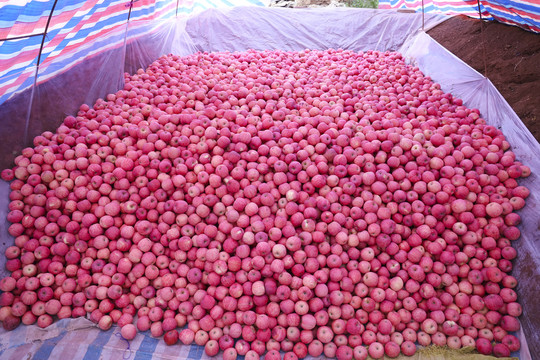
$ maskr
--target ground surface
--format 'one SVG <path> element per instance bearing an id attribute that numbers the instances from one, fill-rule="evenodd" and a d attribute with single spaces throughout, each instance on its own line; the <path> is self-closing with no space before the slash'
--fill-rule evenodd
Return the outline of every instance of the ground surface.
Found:
<path id="1" fill-rule="evenodd" d="M 457 16 L 450 19 L 427 32 L 437 41 L 476 70 L 488 77 L 529 129 L 536 139 L 540 142 L 540 35 L 523 30 L 517 27 L 495 22 L 484 22 L 463 16 Z"/>

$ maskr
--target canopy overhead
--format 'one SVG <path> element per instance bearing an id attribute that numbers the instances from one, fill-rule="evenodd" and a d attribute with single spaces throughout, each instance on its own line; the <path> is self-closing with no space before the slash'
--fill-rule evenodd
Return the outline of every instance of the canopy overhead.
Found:
<path id="1" fill-rule="evenodd" d="M 123 44 L 127 21 L 155 20 L 170 18 L 176 16 L 182 16 L 209 8 L 232 6 L 232 2 L 225 0 L 75 0 L 70 1 L 28 0 L 5 0 L 0 2 L 0 105 L 13 95 L 30 87 L 35 81 L 40 82 L 70 68 L 89 56 L 106 51 Z M 233 5 L 264 5 L 260 0 L 236 0 Z"/>
<path id="2" fill-rule="evenodd" d="M 425 12 L 446 14 L 449 15 L 458 15 L 460 14 L 478 18 L 480 16 L 485 19 L 493 19 L 505 23 L 518 26 L 530 31 L 536 32 L 540 32 L 540 2 L 537 0 L 379 0 L 379 9 L 411 9 L 421 13 L 423 8 Z"/>

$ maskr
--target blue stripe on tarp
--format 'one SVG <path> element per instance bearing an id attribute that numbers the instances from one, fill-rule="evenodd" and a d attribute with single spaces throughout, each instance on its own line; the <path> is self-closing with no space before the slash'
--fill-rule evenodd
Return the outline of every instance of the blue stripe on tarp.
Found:
<path id="1" fill-rule="evenodd" d="M 84 29 L 80 29 L 75 36 L 69 39 L 64 39 L 57 45 L 53 49 L 49 46 L 45 45 L 43 51 L 42 56 L 42 60 L 44 60 L 48 54 L 57 48 L 62 49 L 70 45 L 71 42 L 90 36 L 94 32 L 101 30 L 101 29 L 110 25 L 116 26 L 125 24 L 127 19 L 127 12 L 122 12 L 106 20 L 96 22 L 93 26 Z M 51 33 L 51 40 L 57 34 Z M 85 44 L 84 42 L 79 45 Z"/>
<path id="2" fill-rule="evenodd" d="M 92 27 L 85 27 L 84 29 L 79 29 L 76 34 L 76 35 L 68 39 L 65 38 L 58 44 L 54 46 L 63 48 L 71 42 L 84 38 L 88 36 L 92 33 L 100 30 L 105 27 L 112 25 L 123 24 L 127 21 L 127 11 L 117 12 L 116 15 L 106 19 L 99 19 L 96 23 L 85 22 L 86 26 L 92 24 Z M 73 18 L 70 22 L 71 31 L 77 25 L 82 21 L 77 18 Z M 63 29 L 58 29 L 47 34 L 51 40 Z M 92 13 L 87 13 L 92 16 L 94 13 L 93 11 Z M 64 29 L 68 28 L 67 23 Z"/>
<path id="3" fill-rule="evenodd" d="M 480 5 L 484 19 L 491 20 L 495 18 L 499 21 L 505 23 L 509 23 L 513 25 L 519 24 L 532 31 L 539 32 L 540 24 L 538 17 L 540 13 L 540 3 L 530 0 L 521 1 L 511 0 L 481 0 Z M 461 13 L 473 17 L 478 17 L 476 5 L 458 1 L 447 3 L 442 6 L 428 0 L 425 6 L 425 12 L 438 12 L 457 14 Z M 422 9 L 416 2 L 410 3 L 406 0 L 380 0 L 378 5 L 382 8 L 402 8 L 413 9 L 418 12 Z M 503 9 L 493 8 L 493 6 L 503 7 Z M 525 14 L 516 14 L 517 10 Z"/>
<path id="4" fill-rule="evenodd" d="M 202 358 L 204 352 L 204 348 L 205 347 L 194 344 L 193 343 L 190 347 L 187 359 L 190 360 L 197 360 Z"/>
<path id="5" fill-rule="evenodd" d="M 111 18 L 89 21 L 90 16 L 97 13 L 107 14 L 108 8 L 114 5 L 122 4 L 124 0 L 103 0 L 81 13 L 76 13 L 60 28 L 54 29 L 55 25 L 50 29 L 43 49 L 41 59 L 43 63 L 53 53 L 57 52 L 78 41 L 77 47 L 58 59 L 53 60 L 53 64 L 48 64 L 46 68 L 39 72 L 41 76 L 63 69 L 68 69 L 85 57 L 91 51 L 96 49 L 95 44 L 103 44 L 100 39 L 95 39 L 89 49 L 77 49 L 85 44 L 88 36 L 92 33 L 107 27 L 112 31 L 126 22 L 128 8 L 115 12 Z M 41 41 L 42 37 L 33 37 L 14 41 L 0 42 L 0 55 L 6 56 L 14 54 L 24 49 L 32 49 L 36 51 L 36 57 L 30 58 L 28 65 L 14 64 L 6 70 L 0 79 L 0 86 L 4 86 L 17 79 L 22 72 L 30 66 L 34 66 L 37 58 L 37 50 Z M 43 9 L 50 6 L 50 2 L 30 1 L 26 7 L 12 5 L 8 5 L 2 8 L 2 16 L 0 20 L 0 27 L 4 24 L 9 24 L 8 28 L 14 21 L 31 23 L 42 19 L 39 10 L 43 13 Z M 164 11 L 170 2 L 157 0 L 154 4 L 147 7 L 133 8 L 131 19 L 135 21 L 139 18 L 162 11 L 165 12 L 158 14 L 156 19 L 163 19 L 173 17 L 177 9 L 172 8 L 168 11 Z M 179 6 L 178 10 L 179 14 L 188 14 L 195 11 L 218 7 L 237 5 L 233 0 L 205 0 Z M 60 2 L 55 10 L 55 15 L 61 15 L 62 12 L 79 8 L 85 1 L 75 0 L 77 2 Z M 15 94 L 22 91 L 32 85 L 34 79 L 26 81 L 7 93 L 0 95 L 0 104 Z M 67 34 L 68 38 L 64 38 L 56 45 L 50 47 L 50 41 L 60 34 Z M 241 4 L 263 5 L 260 0 L 244 0 Z M 109 39 L 108 45 L 115 44 L 121 44 L 124 40 Z M 85 28 L 74 31 L 75 27 L 81 23 L 85 23 Z M 10 11 L 4 14 L 6 8 Z M 108 50 L 112 46 L 107 46 Z"/>
<path id="6" fill-rule="evenodd" d="M 492 8 L 492 7 L 488 5 L 487 7 L 490 13 L 494 14 L 492 15 L 500 16 L 511 19 L 515 21 L 517 19 L 521 21 L 529 21 L 535 25 L 540 27 L 540 24 L 534 24 L 535 22 L 533 19 L 529 18 L 524 18 L 519 14 L 515 13 L 511 11 L 504 11 L 500 9 L 496 8 Z"/>
<path id="7" fill-rule="evenodd" d="M 80 49 L 76 52 L 72 54 L 68 57 L 64 57 L 61 61 L 55 61 L 47 65 L 46 69 L 44 71 L 40 71 L 40 76 L 46 74 L 51 73 L 58 70 L 66 67 L 66 66 L 76 62 L 78 59 L 86 57 L 89 53 L 99 48 L 104 48 L 102 47 L 107 46 L 107 51 L 109 51 L 116 47 L 112 44 L 116 44 L 119 46 L 123 44 L 124 32 L 120 34 L 116 34 L 112 36 L 107 37 L 106 39 L 102 39 L 95 41 L 95 43 L 88 47 L 84 49 Z"/>
<path id="8" fill-rule="evenodd" d="M 112 328 L 106 331 L 100 331 L 96 338 L 88 347 L 83 360 L 92 360 L 99 359 L 104 347 L 108 342 L 112 336 L 114 329 Z"/>
<path id="9" fill-rule="evenodd" d="M 68 331 L 62 331 L 62 333 L 58 336 L 44 341 L 42 345 L 40 346 L 36 352 L 33 357 L 35 359 L 47 359 L 49 358 L 51 353 L 54 349 L 58 342 L 67 335 Z"/>
<path id="10" fill-rule="evenodd" d="M 28 69 L 28 67 L 33 65 L 29 65 L 29 66 L 22 68 L 17 69 L 12 73 L 4 75 L 0 77 L 0 83 L 2 84 L 7 83 L 13 81 L 21 76 L 26 73 L 27 73 Z M 31 73 L 35 74 L 35 68 Z"/>
<path id="11" fill-rule="evenodd" d="M 223 0 L 221 1 L 224 5 L 229 6 L 234 6 L 234 4 L 226 0 Z"/>
<path id="12" fill-rule="evenodd" d="M 42 54 L 42 60 L 46 59 L 50 53 L 58 49 L 62 49 L 68 46 L 73 42 L 85 38 L 95 32 L 105 27 L 122 25 L 126 22 L 128 10 L 125 10 L 112 17 L 107 19 L 101 19 L 94 23 L 86 23 L 92 25 L 91 27 L 87 27 L 78 31 L 75 36 L 64 39 L 53 47 L 47 45 L 48 43 L 45 44 Z M 63 28 L 60 28 L 50 31 L 47 38 L 52 39 L 60 33 L 65 32 L 66 28 L 71 30 L 81 22 L 98 12 L 100 9 L 106 6 L 94 6 L 89 12 L 78 16 L 75 16 L 66 23 Z M 146 8 L 135 9 L 132 11 L 131 18 L 134 19 L 154 13 L 157 10 L 163 9 L 168 4 L 162 3 L 158 3 L 157 6 Z M 6 49 L 2 52 L 8 54 L 13 52 L 13 48 L 21 48 L 20 44 L 13 44 L 17 45 Z M 168 15 L 165 17 L 170 17 L 172 15 L 172 11 L 162 15 Z M 40 42 L 42 38 L 35 38 L 36 43 Z"/>
<path id="13" fill-rule="evenodd" d="M 486 3 L 492 2 L 501 6 L 504 6 L 508 8 L 513 8 L 538 14 L 540 13 L 540 5 L 531 3 L 518 2 L 514 1 L 506 0 L 497 0 L 495 1 L 489 1 Z"/>
<path id="14" fill-rule="evenodd" d="M 34 80 L 34 76 L 33 75 L 28 78 L 21 84 L 19 85 L 18 89 L 12 92 L 7 93 L 0 97 L 0 104 L 1 104 L 8 99 L 14 94 L 18 92 L 22 91 L 27 88 L 33 85 Z"/>
<path id="15" fill-rule="evenodd" d="M 48 47 L 46 45 L 42 54 L 42 62 L 46 59 L 51 52 L 69 46 L 72 41 L 85 37 L 98 28 L 102 28 L 107 25 L 116 24 L 120 25 L 125 23 L 127 13 L 124 12 L 109 19 L 97 23 L 91 28 L 80 30 L 75 37 L 67 39 L 63 39 L 59 44 L 54 47 Z M 107 38 L 101 39 L 97 39 L 91 48 L 86 49 L 82 51 L 74 52 L 69 58 L 65 58 L 61 61 L 58 61 L 48 67 L 53 66 L 56 69 L 63 68 L 75 61 L 83 55 L 102 46 L 103 41 L 108 45 L 116 41 L 108 36 Z M 12 44 L 12 46 L 4 46 L 0 47 L 0 53 L 4 52 L 9 54 L 16 48 L 20 48 L 20 44 Z M 1 77 L 5 80 L 10 74 L 18 75 L 22 70 L 20 69 L 13 69 Z M 123 38 L 124 34 L 121 34 L 117 41 L 119 44 L 123 42 Z M 37 38 L 30 38 L 29 41 L 41 42 L 41 40 Z M 168 17 L 172 16 L 172 11 L 164 14 Z M 50 34 L 53 38 L 59 30 L 58 30 Z M 73 26 L 77 24 L 77 21 L 72 21 Z M 5 83 L 5 81 L 1 81 L 1 83 Z"/>
<path id="16" fill-rule="evenodd" d="M 14 80 L 24 73 L 28 71 L 30 67 L 34 67 L 37 63 L 37 59 L 38 53 L 36 50 L 36 54 L 24 65 L 16 67 L 14 66 L 8 71 L 0 76 L 0 86 L 2 86 L 7 83 L 12 79 Z M 22 64 L 17 64 L 20 65 Z"/>
<path id="17" fill-rule="evenodd" d="M 2 7 L 2 21 L 0 22 L 0 26 L 3 26 L 4 23 L 14 22 L 18 20 L 19 17 L 21 17 L 21 9 L 24 9 L 24 15 L 35 20 L 39 19 L 43 15 L 50 11 L 52 7 L 52 3 L 46 5 L 50 6 L 45 6 L 46 4 L 38 2 L 31 1 L 24 6 L 16 5 L 6 5 Z"/>
<path id="18" fill-rule="evenodd" d="M 0 41 L 0 54 L 10 54 L 16 52 L 22 48 L 34 46 L 39 46 L 42 40 L 42 36 L 36 36 L 32 37 L 14 40 Z"/>
<path id="19" fill-rule="evenodd" d="M 38 22 L 42 18 L 47 18 L 50 14 L 53 2 L 49 1 L 45 3 L 35 2 L 37 1 L 30 1 L 26 6 L 14 5 L 8 5 L 2 8 L 2 17 L 0 20 L 0 28 L 8 28 L 17 23 L 25 23 L 30 24 Z M 52 17 L 54 17 L 67 11 L 71 11 L 80 7 L 86 2 L 84 1 L 69 1 L 65 2 L 59 1 L 56 6 Z M 96 4 L 95 7 L 101 6 L 101 4 Z M 10 9 L 3 10 L 8 7 Z"/>
<path id="20" fill-rule="evenodd" d="M 153 338 L 147 334 L 144 334 L 144 339 L 136 350 L 136 354 L 134 360 L 151 360 L 154 352 L 160 340 L 161 339 Z"/>
<path id="21" fill-rule="evenodd" d="M 506 20 L 510 20 L 523 25 L 540 27 L 540 24 L 535 23 L 535 21 L 529 18 L 525 18 L 519 15 L 520 14 L 515 14 L 511 12 L 503 12 L 498 9 L 489 8 L 489 12 L 495 16 L 500 19 Z"/>
<path id="22" fill-rule="evenodd" d="M 466 3 L 447 4 L 443 5 L 439 4 L 435 4 L 432 2 L 427 2 L 424 7 L 424 11 L 427 13 L 440 13 L 444 14 L 451 13 L 457 13 L 466 14 L 470 16 L 479 12 L 477 6 L 472 6 Z M 407 9 L 413 10 L 416 12 L 422 12 L 422 5 L 415 5 L 415 3 L 409 3 L 405 2 L 400 4 L 401 0 L 380 0 L 378 5 L 388 6 L 392 8 Z M 481 3 L 481 11 L 485 20 L 493 20 L 493 18 L 489 17 L 486 10 Z"/>
<path id="23" fill-rule="evenodd" d="M 519 24 L 523 27 L 536 32 L 540 32 L 540 21 L 537 21 L 540 10 L 540 4 L 534 7 L 536 11 L 527 11 L 512 5 L 519 5 L 514 1 L 493 0 L 485 2 L 488 10 L 493 16 L 497 17 L 497 20 L 503 22 L 514 22 L 515 24 Z M 503 9 L 492 7 L 495 6 L 508 6 Z M 526 13 L 524 14 L 519 14 L 515 11 L 518 10 Z"/>
<path id="24" fill-rule="evenodd" d="M 115 5 L 114 3 L 107 3 L 105 4 L 98 4 L 90 9 L 85 13 L 74 16 L 61 28 L 55 29 L 49 29 L 47 36 L 47 40 L 51 40 L 61 31 L 69 29 L 68 33 L 70 33 L 76 26 L 82 22 L 87 26 L 91 24 L 93 26 L 80 29 L 76 34 L 76 35 L 68 39 L 64 39 L 58 46 L 65 47 L 71 42 L 86 37 L 89 33 L 110 25 L 117 23 L 125 23 L 127 16 L 127 9 L 116 16 L 108 19 L 99 19 L 94 23 L 88 21 L 88 19 L 96 13 L 105 13 L 105 11 L 108 6 Z M 2 43 L 0 47 L 0 53 L 5 54 L 9 54 L 25 47 L 38 45 L 41 43 L 42 37 L 38 36 L 29 38 L 21 39 L 15 41 Z M 46 41 L 44 49 L 45 54 L 48 42 L 48 41 Z M 60 15 L 62 11 L 55 12 L 56 15 Z M 126 14 L 123 18 L 119 18 L 122 14 Z"/>
<path id="25" fill-rule="evenodd" d="M 437 11 L 438 12 L 445 13 L 455 11 L 460 11 L 467 12 L 471 11 L 475 12 L 477 8 L 472 7 L 465 4 L 462 6 L 456 7 L 451 5 L 443 6 L 437 6 L 433 4 L 431 4 L 424 7 L 424 8 L 426 12 L 433 12 Z"/>

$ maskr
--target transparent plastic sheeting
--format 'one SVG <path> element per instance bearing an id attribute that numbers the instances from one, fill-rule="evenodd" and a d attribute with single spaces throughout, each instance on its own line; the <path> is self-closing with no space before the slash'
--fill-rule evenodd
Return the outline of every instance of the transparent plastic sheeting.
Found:
<path id="1" fill-rule="evenodd" d="M 78 84 L 70 81 L 58 82 L 55 87 L 63 90 L 62 97 L 68 106 L 59 109 L 67 115 L 76 111 L 72 106 L 107 94 L 124 70 L 132 72 L 147 66 L 157 57 L 169 53 L 185 55 L 198 51 L 235 51 L 272 49 L 293 50 L 339 48 L 353 50 L 399 50 L 425 73 L 441 84 L 442 88 L 462 98 L 468 107 L 478 108 L 490 124 L 501 126 L 519 159 L 531 168 L 533 174 L 521 183 L 532 190 L 526 206 L 520 213 L 524 220 L 521 237 L 514 245 L 518 251 L 518 259 L 513 274 L 520 281 L 518 291 L 525 312 L 521 319 L 524 330 L 518 334 L 522 340 L 521 359 L 531 359 L 525 339 L 533 346 L 538 346 L 540 330 L 534 327 L 535 285 L 540 280 L 538 246 L 540 234 L 538 229 L 540 214 L 535 208 L 538 201 L 536 180 L 540 170 L 540 146 L 506 102 L 490 82 L 450 53 L 422 31 L 422 15 L 363 9 L 273 9 L 258 7 L 242 7 L 219 10 L 208 10 L 186 20 L 146 23 L 132 22 L 129 27 L 124 47 L 109 57 L 110 61 L 97 67 L 99 73 L 88 71 L 77 75 L 91 93 L 78 99 L 70 96 L 72 87 L 77 88 Z M 44 330 L 34 326 L 21 326 L 11 332 L 0 331 L 0 359 L 34 358 L 39 359 L 176 359 L 208 359 L 201 346 L 179 346 L 167 347 L 161 339 L 153 339 L 148 333 L 141 333 L 133 340 L 128 342 L 120 337 L 118 327 L 103 332 L 87 319 L 62 319 Z M 14 242 L 7 234 L 6 218 L 9 189 L 8 184 L 0 181 L 0 253 Z M 443 16 L 426 14 L 424 28 L 428 29 L 445 20 Z M 5 258 L 0 255 L 0 276 L 5 276 Z M 433 358 L 419 354 L 416 359 L 428 359 Z"/>

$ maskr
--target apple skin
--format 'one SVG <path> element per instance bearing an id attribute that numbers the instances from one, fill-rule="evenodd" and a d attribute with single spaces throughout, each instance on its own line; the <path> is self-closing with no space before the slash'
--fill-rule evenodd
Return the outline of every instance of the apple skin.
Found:
<path id="1" fill-rule="evenodd" d="M 503 357 L 520 348 L 519 340 L 511 333 L 519 330 L 522 311 L 516 291 L 517 279 L 510 275 L 517 253 L 511 243 L 520 237 L 521 216 L 515 212 L 523 207 L 531 191 L 517 182 L 532 171 L 518 160 L 500 130 L 486 123 L 477 109 L 469 109 L 396 53 L 371 51 L 357 53 L 340 50 L 287 52 L 275 50 L 262 52 L 196 54 L 184 57 L 169 54 L 131 75 L 126 74 L 124 88 L 80 108 L 53 131 L 44 131 L 14 159 L 14 167 L 0 173 L 11 189 L 7 216 L 14 241 L 5 251 L 8 276 L 0 280 L 0 320 L 6 330 L 33 323 L 45 329 L 57 318 L 87 316 L 105 331 L 117 323 L 125 340 L 134 340 L 137 331 L 148 331 L 171 346 L 179 342 L 204 346 L 206 355 L 236 360 L 239 355 L 255 360 L 261 357 L 294 359 L 323 356 L 344 360 L 414 355 L 417 345 L 476 346 L 479 352 Z"/>

